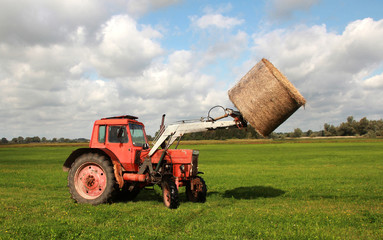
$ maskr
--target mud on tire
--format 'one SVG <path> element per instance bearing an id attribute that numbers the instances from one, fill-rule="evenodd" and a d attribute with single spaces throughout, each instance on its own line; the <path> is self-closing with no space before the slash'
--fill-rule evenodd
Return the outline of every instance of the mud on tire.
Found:
<path id="1" fill-rule="evenodd" d="M 80 156 L 76 159 L 69 170 L 68 179 L 68 185 L 72 199 L 79 203 L 86 203 L 94 205 L 110 202 L 116 193 L 117 187 L 117 183 L 115 178 L 112 164 L 105 156 L 95 153 L 88 153 Z"/>
<path id="2" fill-rule="evenodd" d="M 207 187 L 205 182 L 203 178 L 198 176 L 194 178 L 186 185 L 186 194 L 189 201 L 194 202 L 200 202 L 204 203 L 206 201 L 207 191 Z"/>
<path id="3" fill-rule="evenodd" d="M 179 204 L 179 199 L 177 186 L 172 178 L 165 178 L 162 182 L 161 184 L 163 196 L 163 201 L 166 207 L 171 208 L 169 209 L 174 209 L 178 208 Z"/>

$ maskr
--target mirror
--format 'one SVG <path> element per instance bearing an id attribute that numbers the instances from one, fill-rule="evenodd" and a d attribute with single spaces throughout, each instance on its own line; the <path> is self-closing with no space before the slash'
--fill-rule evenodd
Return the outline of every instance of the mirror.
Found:
<path id="1" fill-rule="evenodd" d="M 143 146 L 143 150 L 149 149 L 149 144 L 148 143 L 144 143 Z"/>

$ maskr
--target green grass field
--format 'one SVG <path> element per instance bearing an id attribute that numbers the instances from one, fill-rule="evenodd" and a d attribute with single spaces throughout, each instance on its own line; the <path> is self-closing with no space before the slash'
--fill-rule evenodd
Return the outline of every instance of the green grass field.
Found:
<path id="1" fill-rule="evenodd" d="M 0 148 L 0 239 L 383 239 L 383 141 L 343 141 L 335 142 L 293 143 L 249 144 L 227 144 L 183 145 L 182 148 L 200 149 L 200 170 L 206 172 L 203 176 L 208 186 L 207 203 L 188 203 L 183 188 L 180 192 L 181 204 L 177 210 L 166 209 L 163 204 L 159 187 L 141 192 L 134 202 L 121 202 L 96 206 L 77 204 L 70 199 L 66 181 L 67 173 L 62 171 L 62 163 L 76 146 L 44 146 L 15 148 L 11 147 Z"/>

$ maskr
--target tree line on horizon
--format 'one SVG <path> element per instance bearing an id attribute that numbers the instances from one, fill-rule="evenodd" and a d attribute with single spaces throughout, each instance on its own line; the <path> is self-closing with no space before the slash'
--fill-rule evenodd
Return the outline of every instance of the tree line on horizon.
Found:
<path id="1" fill-rule="evenodd" d="M 12 140 L 7 140 L 5 137 L 1 138 L 0 143 L 1 144 L 19 144 L 38 143 L 82 143 L 89 142 L 89 139 L 81 138 L 74 139 L 64 138 L 56 138 L 48 139 L 45 137 L 39 138 L 41 137 L 36 136 L 32 137 L 26 137 L 19 136 L 19 137 L 10 139 Z"/>
<path id="2" fill-rule="evenodd" d="M 323 129 L 324 130 L 316 131 L 309 130 L 304 133 L 300 128 L 296 128 L 293 132 L 283 133 L 272 133 L 266 138 L 276 139 L 310 137 L 320 137 L 343 136 L 362 136 L 370 138 L 383 137 L 383 120 L 369 120 L 365 117 L 358 121 L 354 120 L 354 116 L 349 116 L 346 121 L 337 126 L 325 123 Z M 203 132 L 186 134 L 181 138 L 184 140 L 214 140 L 237 139 L 257 139 L 264 138 L 255 131 L 254 127 L 249 125 L 247 128 L 241 129 L 236 128 L 224 129 L 220 129 L 212 131 Z M 31 137 L 20 137 L 14 138 L 10 141 L 3 137 L 0 141 L 0 144 L 14 144 L 37 143 L 84 143 L 89 142 L 89 139 L 81 138 L 74 139 L 62 138 L 56 138 L 48 139 L 44 137 L 41 138 L 37 136 Z M 153 140 L 153 138 L 148 134 L 148 140 Z"/>
<path id="3" fill-rule="evenodd" d="M 305 132 L 299 128 L 295 128 L 293 132 L 281 133 L 272 132 L 267 138 L 276 139 L 307 137 L 320 137 L 343 136 L 362 136 L 370 138 L 383 137 L 383 120 L 369 120 L 365 117 L 358 121 L 354 120 L 354 116 L 349 116 L 346 121 L 337 126 L 325 123 L 322 130 L 316 131 L 309 130 Z M 186 134 L 183 136 L 183 140 L 207 140 L 211 139 L 213 140 L 238 139 L 257 139 L 264 138 L 255 131 L 254 127 L 249 126 L 245 129 L 239 129 L 235 128 L 229 129 L 220 129 L 213 131 Z"/>

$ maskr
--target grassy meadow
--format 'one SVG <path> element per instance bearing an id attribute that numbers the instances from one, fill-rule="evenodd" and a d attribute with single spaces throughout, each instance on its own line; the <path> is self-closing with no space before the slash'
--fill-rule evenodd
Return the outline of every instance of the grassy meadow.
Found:
<path id="1" fill-rule="evenodd" d="M 0 239 L 383 239 L 383 140 L 338 140 L 337 141 L 303 142 L 266 142 L 269 144 L 255 144 L 261 142 L 215 142 L 196 145 L 182 145 L 181 148 L 200 149 L 200 162 L 199 169 L 205 173 L 203 177 L 208 185 L 208 195 L 206 203 L 187 203 L 183 187 L 180 191 L 181 205 L 177 210 L 169 210 L 163 205 L 160 188 L 156 186 L 153 190 L 143 190 L 134 202 L 120 202 L 95 206 L 74 203 L 71 199 L 67 187 L 67 173 L 62 171 L 62 165 L 66 158 L 77 146 L 55 145 L 47 146 L 43 145 L 16 147 L 0 147 Z"/>

